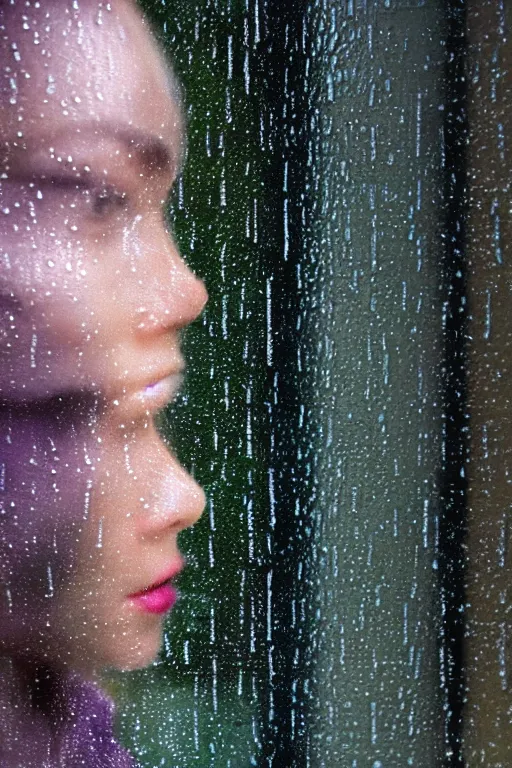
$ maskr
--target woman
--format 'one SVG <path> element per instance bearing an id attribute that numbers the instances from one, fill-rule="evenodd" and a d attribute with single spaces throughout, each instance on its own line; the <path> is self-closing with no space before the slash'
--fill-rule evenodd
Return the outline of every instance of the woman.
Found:
<path id="1" fill-rule="evenodd" d="M 206 300 L 205 288 L 183 263 L 164 224 L 163 206 L 178 169 L 183 148 L 182 117 L 172 89 L 172 79 L 139 12 L 129 0 L 48 0 L 33 2 L 0 2 L 0 361 L 0 588 L 1 766 L 130 766 L 133 761 L 112 738 L 110 704 L 93 682 L 97 672 L 106 667 L 134 669 L 153 661 L 160 647 L 163 619 L 177 597 L 172 581 L 184 565 L 177 546 L 177 534 L 197 520 L 205 504 L 202 491 L 163 445 L 152 419 L 175 396 L 184 368 L 179 342 L 181 329 L 198 316 Z"/>

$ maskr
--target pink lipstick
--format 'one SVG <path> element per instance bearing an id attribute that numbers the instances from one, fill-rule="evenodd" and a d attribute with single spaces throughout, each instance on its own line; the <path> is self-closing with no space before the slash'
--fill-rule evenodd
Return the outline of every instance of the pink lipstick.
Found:
<path id="1" fill-rule="evenodd" d="M 152 614 L 163 614 L 169 611 L 173 608 L 179 597 L 178 590 L 169 582 L 182 570 L 184 563 L 181 562 L 170 569 L 161 578 L 157 580 L 150 586 L 138 592 L 129 595 L 130 601 L 141 611 Z"/>
<path id="2" fill-rule="evenodd" d="M 153 614 L 163 614 L 171 610 L 175 604 L 179 595 L 177 589 L 170 584 L 166 583 L 159 586 L 145 590 L 141 593 L 130 596 L 131 601 L 142 611 Z"/>

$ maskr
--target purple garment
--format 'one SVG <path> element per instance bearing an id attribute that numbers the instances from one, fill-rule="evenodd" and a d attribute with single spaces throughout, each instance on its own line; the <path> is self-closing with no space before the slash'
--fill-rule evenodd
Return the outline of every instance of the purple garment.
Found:
<path id="1" fill-rule="evenodd" d="M 97 686 L 83 681 L 75 676 L 67 680 L 65 685 L 68 695 L 68 706 L 72 719 L 65 730 L 63 739 L 61 764 L 67 768 L 77 768 L 82 765 L 91 768 L 136 768 L 136 763 L 127 751 L 123 749 L 115 739 L 113 733 L 113 703 Z"/>
<path id="2" fill-rule="evenodd" d="M 73 674 L 58 682 L 45 686 L 44 705 L 38 704 L 25 685 L 17 685 L 16 676 L 7 681 L 7 685 L 3 687 L 0 706 L 3 719 L 0 726 L 0 768 L 136 768 L 136 763 L 126 750 L 115 740 L 113 733 L 113 703 L 98 687 Z M 32 700 L 27 702 L 27 693 Z"/>

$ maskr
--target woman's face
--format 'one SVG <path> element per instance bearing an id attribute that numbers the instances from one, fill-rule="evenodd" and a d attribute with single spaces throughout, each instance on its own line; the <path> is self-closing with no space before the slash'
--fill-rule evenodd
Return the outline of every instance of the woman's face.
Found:
<path id="1" fill-rule="evenodd" d="M 205 289 L 181 259 L 163 220 L 163 206 L 176 174 L 183 146 L 181 114 L 172 94 L 169 75 L 136 9 L 126 0 L 103 3 L 98 0 L 20 2 L 0 9 L 0 622 L 3 650 L 86 669 L 110 665 L 127 668 L 147 665 L 159 650 L 164 615 L 174 597 L 169 585 L 143 592 L 177 574 L 182 563 L 177 544 L 177 533 L 197 520 L 204 506 L 203 492 L 165 447 L 154 425 L 154 416 L 176 393 L 184 363 L 180 350 L 180 330 L 198 316 L 206 300 Z"/>

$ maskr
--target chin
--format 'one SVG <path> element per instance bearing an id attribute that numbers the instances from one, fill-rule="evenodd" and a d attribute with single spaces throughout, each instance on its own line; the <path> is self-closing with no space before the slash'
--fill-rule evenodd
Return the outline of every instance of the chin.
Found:
<path id="1" fill-rule="evenodd" d="M 121 671 L 131 671 L 143 669 L 151 664 L 157 659 L 162 643 L 162 633 L 160 629 L 157 635 L 150 637 L 146 636 L 137 638 L 132 638 L 128 646 L 123 648 L 120 643 L 117 649 L 111 648 L 110 650 L 117 650 L 115 657 L 109 659 L 108 666 Z"/>

